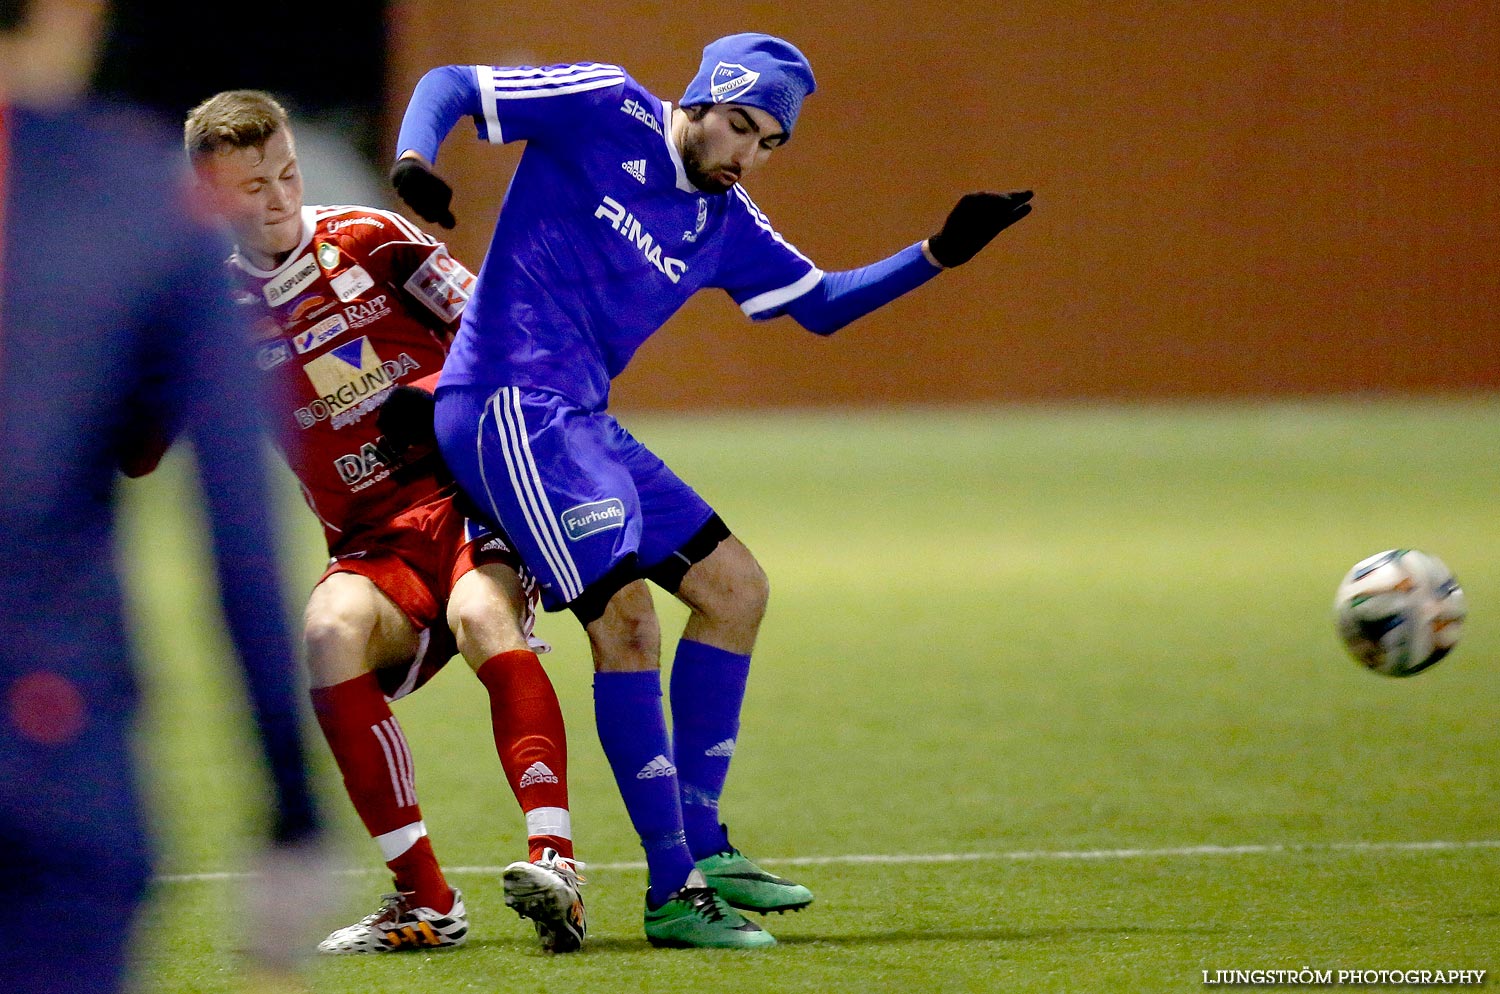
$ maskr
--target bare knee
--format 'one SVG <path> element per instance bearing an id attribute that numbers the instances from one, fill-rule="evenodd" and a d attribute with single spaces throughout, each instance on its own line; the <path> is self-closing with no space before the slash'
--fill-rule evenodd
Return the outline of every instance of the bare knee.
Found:
<path id="1" fill-rule="evenodd" d="M 758 626 L 766 614 L 770 596 L 769 578 L 762 567 L 752 556 L 738 570 L 727 574 L 723 583 L 715 589 L 714 602 L 719 613 L 742 623 Z"/>
<path id="2" fill-rule="evenodd" d="M 586 627 L 594 653 L 595 665 L 597 671 L 638 671 L 658 669 L 660 664 L 660 629 L 649 589 L 644 581 L 637 580 L 618 591 L 610 600 L 601 616 Z"/>
<path id="3" fill-rule="evenodd" d="M 756 628 L 764 618 L 770 598 L 769 579 L 760 564 L 743 544 L 731 536 L 709 556 L 692 567 L 685 577 L 678 595 L 702 621 L 710 624 L 740 628 Z"/>
<path id="4" fill-rule="evenodd" d="M 346 604 L 310 603 L 304 617 L 303 639 L 306 646 L 309 672 L 315 686 L 323 686 L 351 679 L 370 669 L 367 650 L 375 624 L 374 613 Z"/>
<path id="5" fill-rule="evenodd" d="M 303 637 L 306 647 L 309 672 L 314 686 L 326 686 L 352 679 L 383 666 L 410 659 L 416 652 L 416 633 L 404 615 L 366 577 L 341 573 L 328 577 L 312 592 L 304 616 Z"/>
<path id="6" fill-rule="evenodd" d="M 528 644 L 522 624 L 527 611 L 527 599 L 515 571 L 499 564 L 481 566 L 465 574 L 455 585 L 449 599 L 447 620 L 461 654 L 476 669 L 498 653 L 527 648 Z"/>

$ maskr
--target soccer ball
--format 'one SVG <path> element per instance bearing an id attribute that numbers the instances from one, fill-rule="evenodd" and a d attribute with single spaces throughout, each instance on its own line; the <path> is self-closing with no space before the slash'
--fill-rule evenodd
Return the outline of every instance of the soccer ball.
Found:
<path id="1" fill-rule="evenodd" d="M 1354 658 L 1372 671 L 1392 677 L 1412 676 L 1440 661 L 1457 644 L 1466 612 L 1465 597 L 1451 571 L 1436 557 L 1416 550 L 1394 549 L 1374 555 L 1356 564 L 1340 583 L 1334 605 L 1338 634 Z"/>

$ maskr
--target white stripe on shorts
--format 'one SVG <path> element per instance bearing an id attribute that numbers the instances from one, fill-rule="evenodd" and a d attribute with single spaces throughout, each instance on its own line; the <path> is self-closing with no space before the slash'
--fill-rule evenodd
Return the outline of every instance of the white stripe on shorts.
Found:
<path id="1" fill-rule="evenodd" d="M 507 428 L 504 419 L 504 410 L 500 402 L 501 389 L 491 396 L 481 417 L 476 444 L 476 457 L 492 516 L 497 520 L 502 520 L 485 468 L 483 441 L 484 420 L 486 416 L 494 418 L 496 433 L 507 468 L 513 491 L 531 534 L 535 539 L 549 570 L 558 578 L 560 586 L 566 596 L 567 576 L 561 568 L 555 549 L 548 543 L 545 528 L 545 514 L 532 498 L 532 492 L 523 487 L 516 471 Z"/>
<path id="2" fill-rule="evenodd" d="M 528 444 L 526 427 L 519 403 L 519 392 L 514 388 L 500 388 L 491 397 L 485 415 L 492 415 L 511 485 L 531 533 L 547 565 L 557 580 L 564 601 L 571 601 L 582 593 L 582 582 L 566 546 L 565 539 L 556 523 Z M 502 519 L 484 468 L 483 435 L 483 414 L 476 443 L 481 478 L 492 514 L 498 521 Z"/>
<path id="3" fill-rule="evenodd" d="M 529 436 L 521 406 L 520 390 L 505 387 L 497 401 L 509 441 L 506 457 L 515 456 L 519 474 L 512 470 L 513 485 L 518 481 L 531 492 L 538 507 L 544 532 L 551 537 L 562 569 L 562 578 L 565 582 L 564 594 L 570 602 L 584 591 L 577 565 L 572 558 L 557 516 L 553 510 L 529 444 Z"/>

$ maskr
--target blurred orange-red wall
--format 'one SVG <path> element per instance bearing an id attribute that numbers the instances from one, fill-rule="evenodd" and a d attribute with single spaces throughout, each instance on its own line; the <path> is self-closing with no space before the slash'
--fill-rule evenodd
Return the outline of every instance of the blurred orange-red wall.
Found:
<path id="1" fill-rule="evenodd" d="M 933 232 L 962 191 L 1035 188 L 1037 211 L 973 261 L 825 341 L 784 320 L 751 325 L 722 293 L 700 294 L 645 347 L 614 388 L 617 408 L 1289 395 L 1365 391 L 1467 391 L 1500 388 L 1500 5 L 1488 0 L 1317 3 L 1301 0 L 1195 3 L 954 3 L 500 4 L 418 0 L 392 5 L 391 134 L 412 86 L 427 67 L 447 63 L 541 64 L 585 60 L 618 62 L 657 94 L 675 101 L 696 68 L 702 45 L 721 34 L 754 29 L 787 36 L 811 57 L 820 86 L 804 107 L 795 140 L 746 184 L 781 232 L 826 270 L 862 266 Z M 519 149 L 485 147 L 460 123 L 438 162 L 457 189 L 455 249 L 478 264 Z"/>

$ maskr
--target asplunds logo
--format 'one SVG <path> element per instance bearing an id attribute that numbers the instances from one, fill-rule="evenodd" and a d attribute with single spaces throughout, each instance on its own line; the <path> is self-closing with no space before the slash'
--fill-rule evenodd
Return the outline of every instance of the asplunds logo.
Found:
<path id="1" fill-rule="evenodd" d="M 263 288 L 264 297 L 269 306 L 275 307 L 291 298 L 308 283 L 318 277 L 319 270 L 311 252 L 300 259 L 286 271 L 285 275 L 273 283 L 267 282 Z"/>
<path id="2" fill-rule="evenodd" d="M 420 368 L 419 364 L 403 351 L 396 360 L 382 361 L 367 338 L 362 337 L 335 347 L 304 365 L 304 371 L 320 396 L 306 406 L 295 410 L 294 416 L 300 428 L 306 429 L 328 419 L 336 430 L 356 422 L 376 407 L 401 377 Z"/>
<path id="3" fill-rule="evenodd" d="M 625 509 L 622 501 L 616 498 L 607 499 L 578 505 L 563 512 L 559 517 L 569 540 L 576 541 L 605 530 L 623 527 L 625 522 Z"/>

